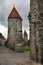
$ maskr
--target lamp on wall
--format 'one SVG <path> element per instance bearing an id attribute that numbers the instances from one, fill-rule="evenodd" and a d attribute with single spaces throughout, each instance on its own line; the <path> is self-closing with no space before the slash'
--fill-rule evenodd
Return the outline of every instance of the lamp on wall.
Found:
<path id="1" fill-rule="evenodd" d="M 31 14 L 29 12 L 28 19 L 31 20 Z"/>

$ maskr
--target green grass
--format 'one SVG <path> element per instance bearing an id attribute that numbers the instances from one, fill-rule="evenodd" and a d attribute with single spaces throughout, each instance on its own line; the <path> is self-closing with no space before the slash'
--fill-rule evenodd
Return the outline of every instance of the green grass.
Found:
<path id="1" fill-rule="evenodd" d="M 28 46 L 24 46 L 23 49 L 25 51 L 30 51 L 30 46 L 26 45 Z"/>

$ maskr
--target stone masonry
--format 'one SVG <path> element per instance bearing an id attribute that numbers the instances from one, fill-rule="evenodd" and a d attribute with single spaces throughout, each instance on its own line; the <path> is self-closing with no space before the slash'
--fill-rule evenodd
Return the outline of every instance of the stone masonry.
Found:
<path id="1" fill-rule="evenodd" d="M 43 63 L 43 0 L 30 0 L 30 11 L 29 15 L 30 25 L 30 48 L 31 46 L 30 56 L 31 60 L 33 60 L 37 62 Z"/>
<path id="2" fill-rule="evenodd" d="M 14 7 L 11 12 L 8 18 L 8 46 L 11 48 L 15 48 L 15 44 L 18 43 L 20 43 L 22 39 L 22 19 L 16 10 L 15 7 Z"/>

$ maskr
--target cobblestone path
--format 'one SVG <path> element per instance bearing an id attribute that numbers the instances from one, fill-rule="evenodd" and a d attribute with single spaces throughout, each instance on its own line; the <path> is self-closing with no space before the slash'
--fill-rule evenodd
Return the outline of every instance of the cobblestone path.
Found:
<path id="1" fill-rule="evenodd" d="M 29 55 L 30 52 L 29 51 L 22 53 L 16 53 L 13 51 L 5 47 L 1 47 L 3 48 L 0 48 L 0 65 L 30 65 L 30 53 Z"/>

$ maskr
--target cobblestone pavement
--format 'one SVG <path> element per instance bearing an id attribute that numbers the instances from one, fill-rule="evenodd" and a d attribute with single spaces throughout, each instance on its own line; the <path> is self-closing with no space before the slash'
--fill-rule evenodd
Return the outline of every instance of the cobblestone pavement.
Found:
<path id="1" fill-rule="evenodd" d="M 33 61 L 30 62 L 30 51 L 27 51 L 23 53 L 16 53 L 13 51 L 5 47 L 1 47 L 0 50 L 0 65 L 42 65 L 39 63 L 37 63 Z"/>
<path id="2" fill-rule="evenodd" d="M 29 53 L 31 53 L 29 51 L 22 53 L 16 53 L 13 51 L 12 51 L 5 47 L 4 46 L 1 50 L 0 48 L 0 65 L 30 65 L 30 57 L 29 59 L 30 55 Z"/>
<path id="3" fill-rule="evenodd" d="M 0 50 L 0 54 L 13 54 L 15 52 L 11 50 L 6 47 L 3 46 L 3 48 L 1 45 Z"/>

